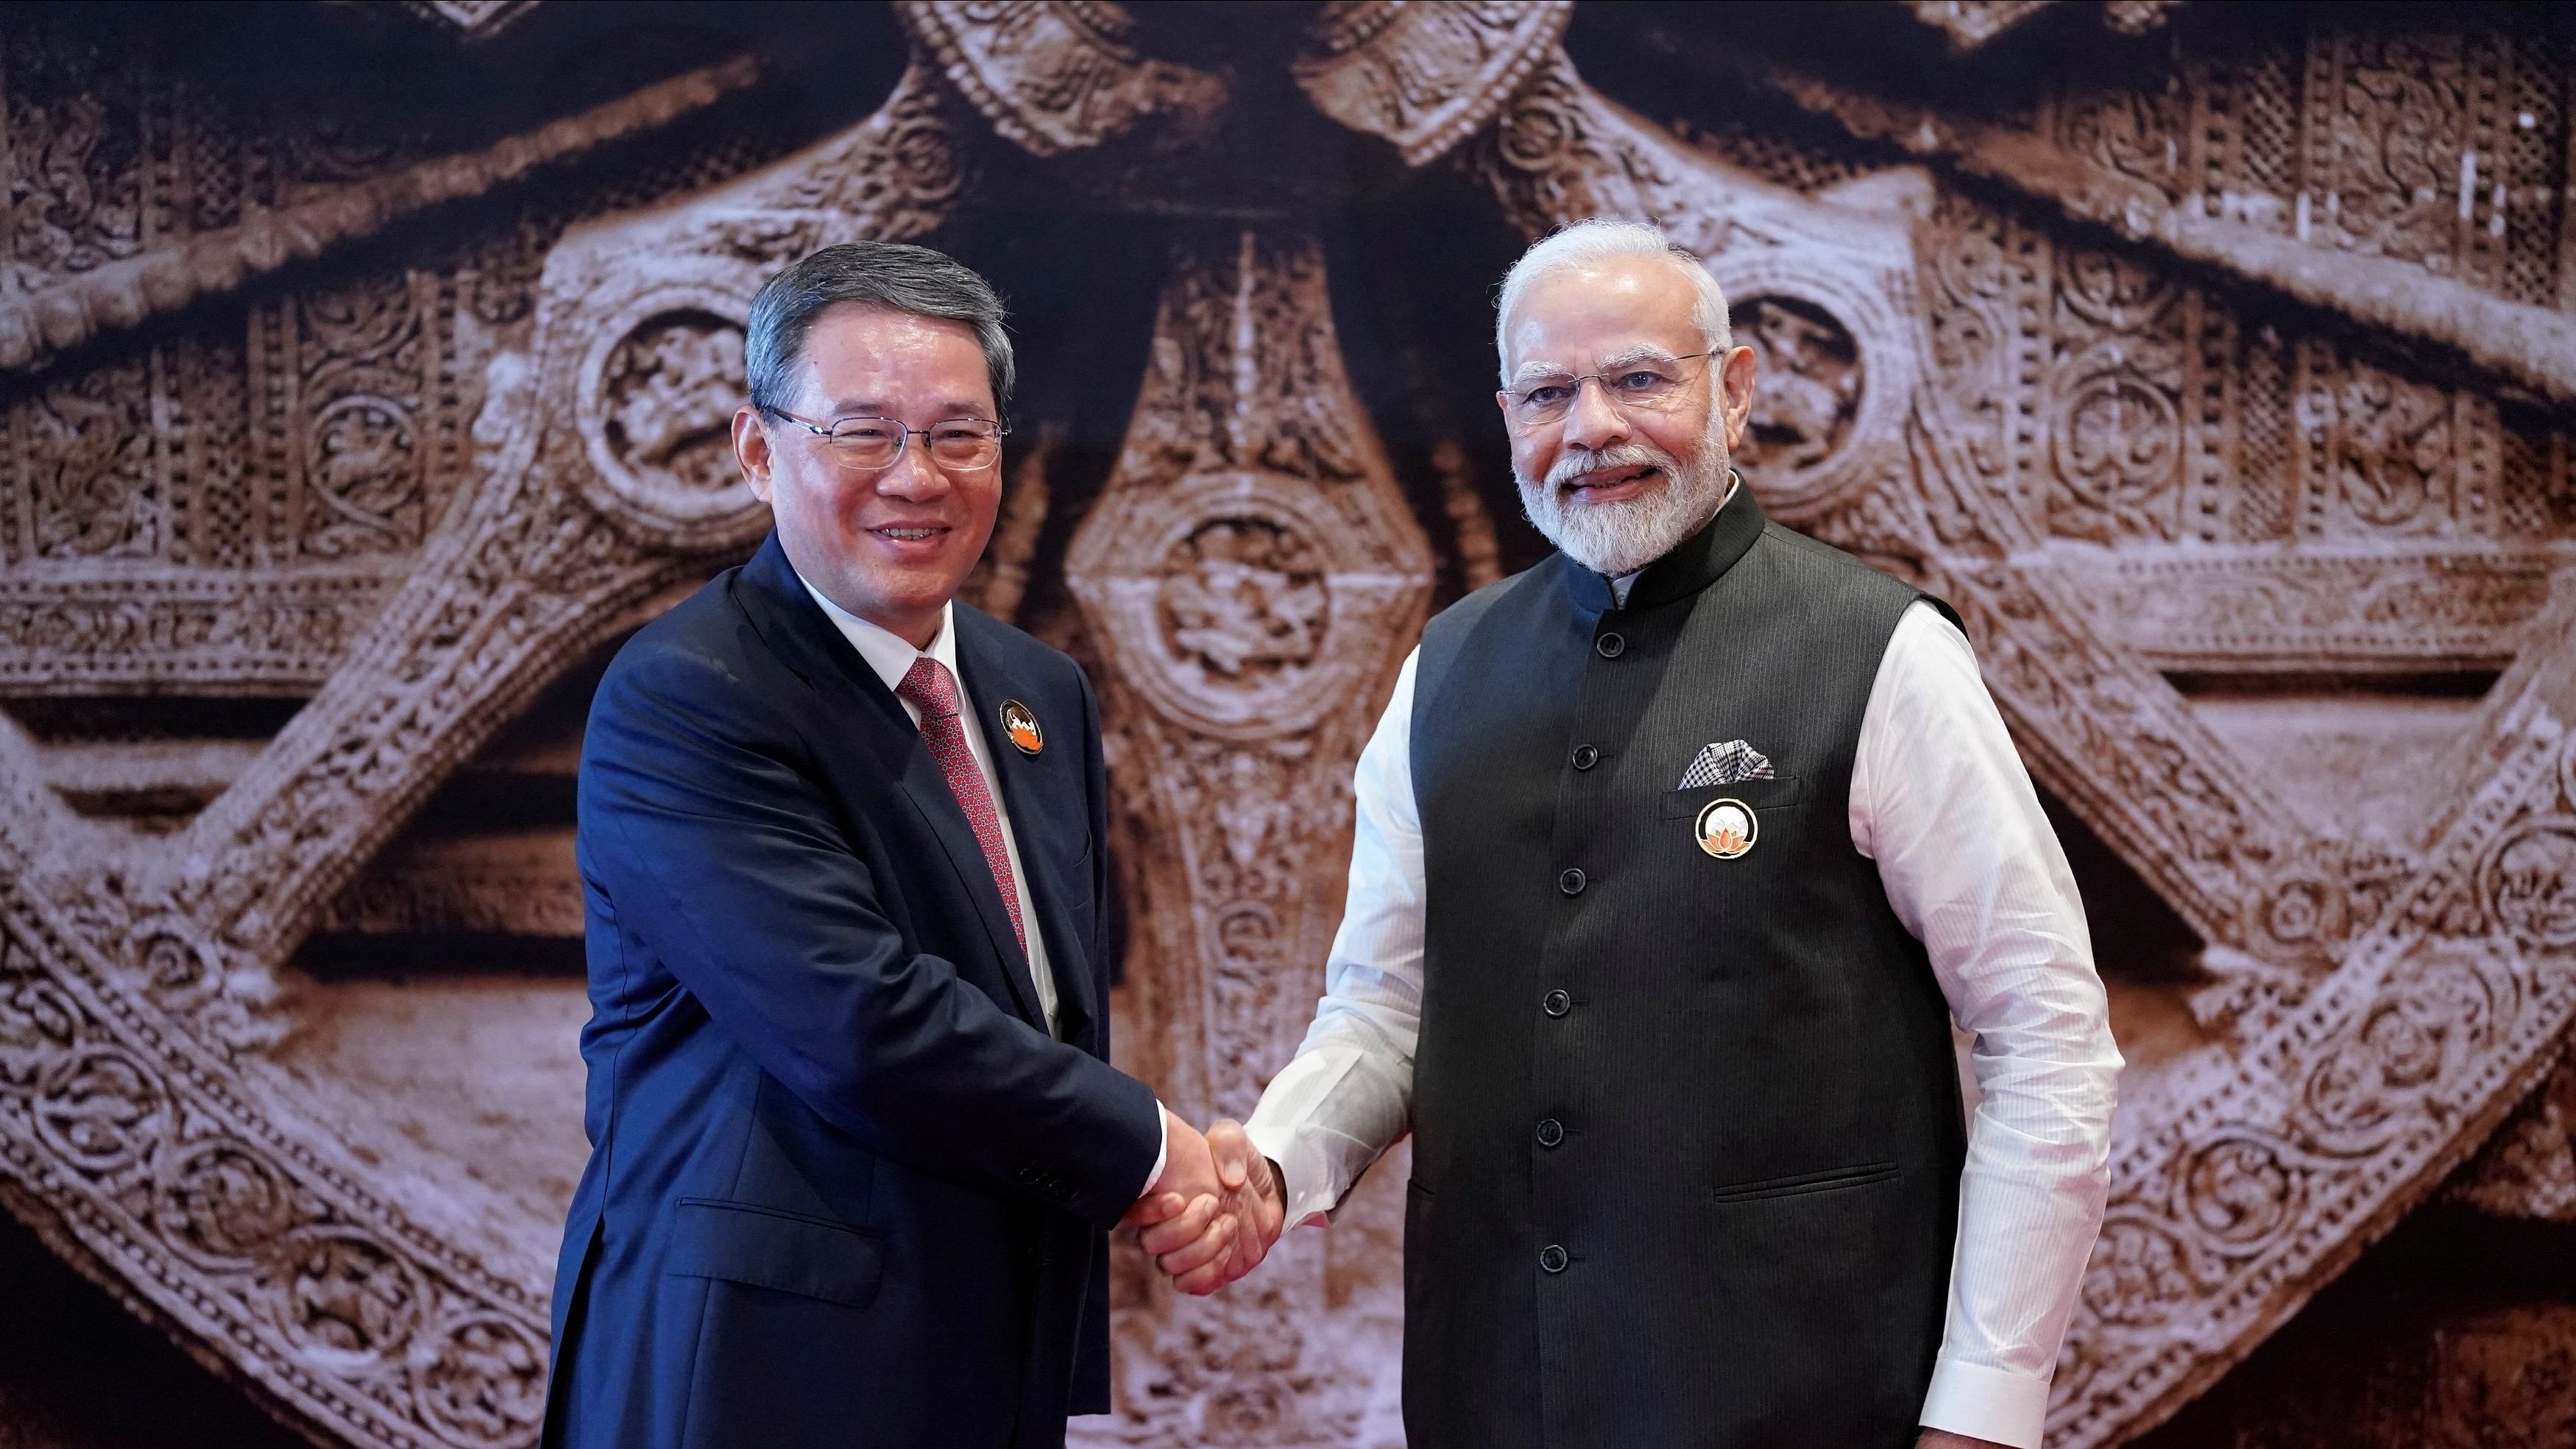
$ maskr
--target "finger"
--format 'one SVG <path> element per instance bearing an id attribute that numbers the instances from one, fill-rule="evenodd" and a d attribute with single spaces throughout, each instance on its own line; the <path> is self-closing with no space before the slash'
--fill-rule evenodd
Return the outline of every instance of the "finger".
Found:
<path id="1" fill-rule="evenodd" d="M 1237 1220 L 1229 1215 L 1221 1217 L 1195 1241 L 1173 1252 L 1157 1256 L 1157 1264 L 1163 1272 L 1175 1278 L 1198 1269 L 1211 1262 L 1221 1262 L 1227 1253 L 1238 1227 Z"/>
<path id="2" fill-rule="evenodd" d="M 1173 1280 L 1174 1287 L 1179 1291 L 1194 1296 L 1208 1296 L 1240 1278 L 1242 1274 L 1232 1270 L 1232 1264 L 1221 1258 L 1194 1270 L 1175 1276 Z"/>
<path id="3" fill-rule="evenodd" d="M 1220 1200 L 1211 1195 L 1202 1195 L 1190 1202 L 1184 1210 L 1147 1228 L 1139 1237 L 1140 1246 L 1150 1255 L 1159 1256 L 1183 1247 L 1201 1238 L 1221 1209 Z"/>
<path id="4" fill-rule="evenodd" d="M 1139 1199 L 1121 1219 L 1119 1226 L 1123 1228 L 1147 1227 L 1167 1220 L 1181 1213 L 1190 1201 L 1176 1193 L 1156 1193 Z"/>
<path id="5" fill-rule="evenodd" d="M 1231 1271 L 1228 1278 L 1241 1278 L 1260 1265 L 1275 1240 L 1275 1232 L 1267 1231 L 1256 1221 L 1246 1219 L 1234 1239 L 1234 1250 L 1230 1257 Z"/>
<path id="6" fill-rule="evenodd" d="M 1222 1119 L 1211 1125 L 1206 1135 L 1220 1182 L 1230 1191 L 1243 1186 L 1250 1176 L 1253 1153 L 1250 1141 L 1239 1122 L 1229 1119 Z"/>

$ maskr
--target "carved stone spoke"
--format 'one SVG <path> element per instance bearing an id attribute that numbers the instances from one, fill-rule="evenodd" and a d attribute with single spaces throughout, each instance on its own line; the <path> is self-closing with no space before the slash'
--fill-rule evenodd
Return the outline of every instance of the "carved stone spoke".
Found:
<path id="1" fill-rule="evenodd" d="M 1180 249 L 1160 305 L 1148 373 L 1113 481 L 1072 542 L 1066 576 L 1107 665 L 1105 703 L 1131 898 L 1159 906 L 1139 922 L 1124 1011 L 1173 1054 L 1160 1065 L 1168 1101 L 1193 1117 L 1248 1116 L 1268 1075 L 1292 1054 L 1320 990 L 1320 966 L 1337 919 L 1349 839 L 1349 774 L 1403 655 L 1419 632 L 1432 578 L 1432 556 L 1347 378 L 1334 331 L 1320 248 L 1309 237 L 1249 232 L 1201 234 Z M 1319 1341 L 1299 1321 L 1322 1304 L 1324 1252 L 1311 1234 L 1291 1236 L 1262 1278 L 1214 1301 L 1170 1300 L 1167 1315 L 1126 1326 L 1119 1443 L 1346 1443 L 1360 1407 L 1397 1346 L 1373 1333 Z M 1256 1363 L 1237 1359 L 1232 1345 L 1262 1344 Z"/>

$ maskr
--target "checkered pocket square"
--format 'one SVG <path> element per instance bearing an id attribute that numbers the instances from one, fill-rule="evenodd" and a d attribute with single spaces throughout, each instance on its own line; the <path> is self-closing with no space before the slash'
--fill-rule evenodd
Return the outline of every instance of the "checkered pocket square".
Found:
<path id="1" fill-rule="evenodd" d="M 1771 762 L 1741 739 L 1705 745 L 1692 762 L 1676 788 L 1684 789 L 1733 784 L 1745 780 L 1775 778 Z"/>

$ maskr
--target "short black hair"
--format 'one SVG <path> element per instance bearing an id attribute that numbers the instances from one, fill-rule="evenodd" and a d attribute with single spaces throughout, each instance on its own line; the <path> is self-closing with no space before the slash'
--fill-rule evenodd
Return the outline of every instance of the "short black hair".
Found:
<path id="1" fill-rule="evenodd" d="M 792 389 L 789 379 L 816 316 L 841 302 L 871 304 L 917 315 L 965 322 L 973 329 L 983 352 L 997 411 L 1008 409 L 1016 378 L 1012 346 L 1004 326 L 1007 309 L 988 280 L 943 252 L 911 244 L 859 241 L 825 247 L 784 268 L 762 287 L 751 306 L 745 341 L 746 371 L 752 405 L 774 415 L 787 407 Z"/>

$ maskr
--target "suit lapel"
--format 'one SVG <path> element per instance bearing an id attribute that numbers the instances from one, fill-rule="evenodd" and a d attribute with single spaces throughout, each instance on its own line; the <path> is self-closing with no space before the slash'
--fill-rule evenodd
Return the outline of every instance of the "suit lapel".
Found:
<path id="1" fill-rule="evenodd" d="M 902 705 L 808 595 L 773 534 L 740 576 L 749 587 L 746 603 L 763 638 L 807 683 L 826 695 L 846 699 L 851 729 L 883 759 L 898 762 L 895 786 L 931 830 L 986 929 L 1019 1015 L 1042 1031 L 1046 1029 L 1025 956 L 1018 943 L 989 864 L 944 775 Z"/>
<path id="2" fill-rule="evenodd" d="M 1062 1036 L 1069 1041 L 1081 1040 L 1097 1017 L 1098 1003 L 1093 1000 L 1087 942 L 1075 931 L 1067 904 L 1072 886 L 1061 867 L 1045 765 L 1011 745 L 1001 728 L 997 711 L 1004 698 L 1030 698 L 1038 691 L 1005 678 L 979 637 L 984 619 L 962 605 L 955 612 L 959 665 L 967 709 L 975 711 L 1002 791 L 1002 808 L 1009 813 L 1031 900 L 1040 919 L 1031 926 L 1043 929 L 1057 991 Z"/>
<path id="3" fill-rule="evenodd" d="M 1025 954 L 1020 947 L 988 861 L 943 774 L 925 748 L 917 748 L 907 757 L 905 771 L 897 782 L 898 788 L 931 828 L 972 901 L 1001 962 L 1016 1004 L 1024 1018 L 1044 1031 L 1046 1027 Z"/>

